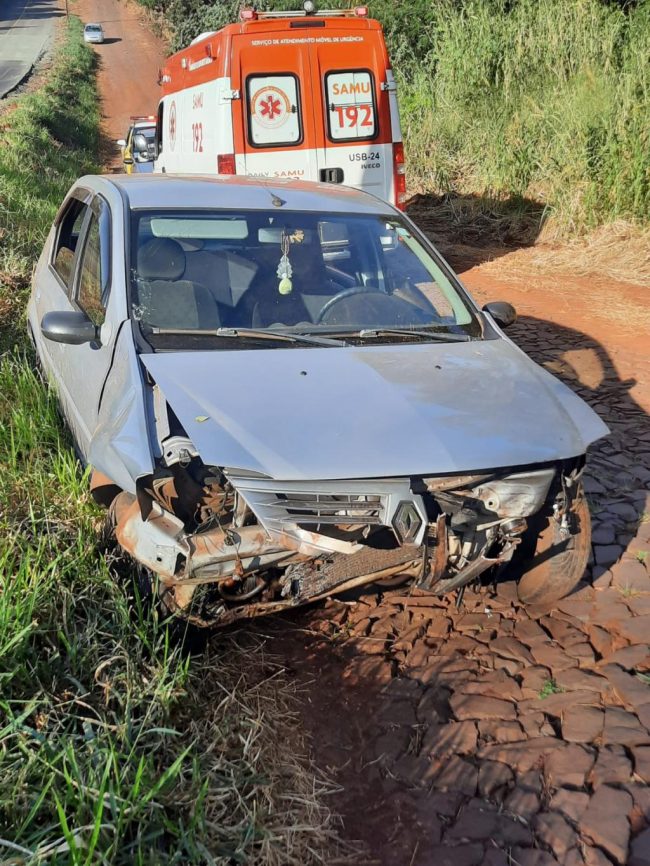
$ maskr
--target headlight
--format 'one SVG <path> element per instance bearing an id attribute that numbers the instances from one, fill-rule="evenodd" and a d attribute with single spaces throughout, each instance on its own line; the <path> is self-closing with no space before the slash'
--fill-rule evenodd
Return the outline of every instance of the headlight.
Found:
<path id="1" fill-rule="evenodd" d="M 505 477 L 480 484 L 472 489 L 472 495 L 481 501 L 487 509 L 504 518 L 526 517 L 535 513 L 541 508 L 546 498 L 556 471 L 551 468 L 530 472 L 517 473 Z"/>
<path id="2" fill-rule="evenodd" d="M 496 514 L 501 518 L 522 518 L 536 513 L 544 503 L 555 474 L 555 468 L 516 473 L 500 477 L 495 477 L 496 473 L 471 474 L 422 478 L 428 491 L 434 495 L 448 496 L 480 501 L 487 510 Z"/>

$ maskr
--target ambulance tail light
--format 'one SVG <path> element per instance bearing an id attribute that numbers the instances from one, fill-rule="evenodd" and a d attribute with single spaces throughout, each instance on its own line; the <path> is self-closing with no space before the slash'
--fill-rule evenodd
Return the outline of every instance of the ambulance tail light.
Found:
<path id="1" fill-rule="evenodd" d="M 397 208 L 404 209 L 404 204 L 406 200 L 406 171 L 404 159 L 404 151 L 403 144 L 401 142 L 393 144 L 394 191 L 395 193 L 395 204 Z"/>
<path id="2" fill-rule="evenodd" d="M 223 175 L 232 175 L 236 174 L 235 154 L 218 154 L 217 159 L 217 173 Z"/>

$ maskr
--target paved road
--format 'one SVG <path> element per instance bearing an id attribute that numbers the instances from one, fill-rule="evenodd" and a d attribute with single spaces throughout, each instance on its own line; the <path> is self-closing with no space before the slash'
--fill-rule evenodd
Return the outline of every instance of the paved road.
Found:
<path id="1" fill-rule="evenodd" d="M 63 14 L 59 7 L 58 0 L 0 0 L 0 99 L 17 86 L 26 76 L 53 36 L 55 19 Z"/>

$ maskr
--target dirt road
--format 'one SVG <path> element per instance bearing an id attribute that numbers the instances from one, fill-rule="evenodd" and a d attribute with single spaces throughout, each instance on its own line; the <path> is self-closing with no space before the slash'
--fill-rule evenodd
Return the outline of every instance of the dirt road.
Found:
<path id="1" fill-rule="evenodd" d="M 524 274 L 509 267 L 510 249 L 460 249 L 427 223 L 426 205 L 413 215 L 431 233 L 479 300 L 511 300 L 518 308 L 521 320 L 508 332 L 525 351 L 577 391 L 605 418 L 613 433 L 590 454 L 587 487 L 594 524 L 592 564 L 576 593 L 552 609 L 522 609 L 510 582 L 466 593 L 459 608 L 454 601 L 401 590 L 331 602 L 260 626 L 304 692 L 302 722 L 311 739 L 316 764 L 333 774 L 341 786 L 331 805 L 343 816 L 346 836 L 364 842 L 366 853 L 357 862 L 401 866 L 601 866 L 650 864 L 650 530 L 650 360 L 647 349 L 648 315 L 645 288 L 592 276 Z M 163 52 L 161 42 L 146 31 L 136 6 L 111 0 L 76 0 L 83 17 L 104 22 L 108 36 L 118 41 L 98 48 L 103 63 L 100 82 L 107 135 L 122 135 L 130 114 L 151 111 L 157 101 L 156 74 Z"/>
<path id="2" fill-rule="evenodd" d="M 152 33 L 140 7 L 132 0 L 72 0 L 71 10 L 81 18 L 84 23 L 95 22 L 102 24 L 106 38 L 104 44 L 95 46 L 99 59 L 99 87 L 102 98 L 102 129 L 105 149 L 104 160 L 106 167 L 110 169 L 119 166 L 118 150 L 114 145 L 115 140 L 125 137 L 131 115 L 144 115 L 156 113 L 159 98 L 158 71 L 166 52 L 163 41 Z"/>

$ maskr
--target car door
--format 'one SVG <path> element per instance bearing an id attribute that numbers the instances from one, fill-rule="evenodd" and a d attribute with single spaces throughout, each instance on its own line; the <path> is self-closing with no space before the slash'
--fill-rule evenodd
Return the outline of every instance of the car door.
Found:
<path id="1" fill-rule="evenodd" d="M 47 243 L 34 274 L 32 296 L 30 302 L 30 323 L 40 360 L 47 375 L 58 389 L 63 408 L 67 412 L 67 395 L 60 381 L 60 372 L 63 344 L 45 339 L 40 331 L 40 324 L 45 313 L 69 309 L 69 297 L 73 287 L 74 278 L 82 245 L 80 241 L 91 212 L 92 192 L 82 187 L 76 187 L 63 204 L 56 218 Z"/>
<path id="2" fill-rule="evenodd" d="M 234 39 L 232 78 L 232 87 L 242 96 L 233 103 L 234 135 L 238 174 L 267 177 L 293 177 L 305 180 L 318 180 L 316 157 L 317 139 L 313 107 L 312 79 L 309 55 L 304 46 L 254 46 L 247 37 L 239 36 Z"/>
<path id="3" fill-rule="evenodd" d="M 58 379 L 65 396 L 65 407 L 67 418 L 82 456 L 87 459 L 90 442 L 97 425 L 99 407 L 104 383 L 110 368 L 117 328 L 110 318 L 111 284 L 111 212 L 108 204 L 101 195 L 96 195 L 89 204 L 77 255 L 74 275 L 62 309 L 83 311 L 97 327 L 99 339 L 82 345 L 60 344 L 58 370 Z"/>
<path id="4" fill-rule="evenodd" d="M 125 171 L 128 175 L 134 172 L 134 165 L 133 146 L 132 148 L 134 130 L 131 126 L 127 134 L 126 143 L 123 153 L 123 162 Z"/>
<path id="5" fill-rule="evenodd" d="M 315 89 L 314 109 L 325 126 L 318 151 L 318 176 L 322 181 L 341 183 L 362 189 L 386 200 L 391 200 L 393 184 L 393 160 L 391 118 L 388 96 L 383 79 L 385 67 L 383 42 L 370 31 L 361 42 L 356 43 L 345 53 L 339 44 L 317 43 L 310 46 L 312 64 L 320 87 Z M 342 43 L 346 31 L 340 31 L 340 38 Z"/>

